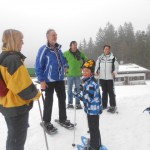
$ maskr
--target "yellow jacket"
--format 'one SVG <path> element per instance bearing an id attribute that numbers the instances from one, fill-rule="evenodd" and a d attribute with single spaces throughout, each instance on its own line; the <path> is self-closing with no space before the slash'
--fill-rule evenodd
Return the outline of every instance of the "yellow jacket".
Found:
<path id="1" fill-rule="evenodd" d="M 0 112 L 2 112 L 4 116 L 16 116 L 19 112 L 19 114 L 29 110 L 32 108 L 32 101 L 39 98 L 41 94 L 40 93 L 36 88 L 32 81 L 26 68 L 23 63 L 23 61 L 25 58 L 25 56 L 19 52 L 15 52 L 3 51 L 0 56 L 0 60 L 2 56 L 3 58 L 4 53 L 9 53 L 0 65 L 0 70 L 4 80 L 9 90 L 6 96 L 2 97 L 0 97 Z"/>

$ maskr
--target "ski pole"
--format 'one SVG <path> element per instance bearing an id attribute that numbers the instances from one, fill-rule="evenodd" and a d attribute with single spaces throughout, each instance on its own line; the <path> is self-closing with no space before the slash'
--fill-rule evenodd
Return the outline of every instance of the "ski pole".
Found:
<path id="1" fill-rule="evenodd" d="M 86 114 L 87 126 L 88 128 L 87 133 L 90 133 L 88 121 L 88 116 Z"/>
<path id="2" fill-rule="evenodd" d="M 42 110 L 41 108 L 40 101 L 38 99 L 38 104 L 41 118 L 42 124 L 43 124 Z M 49 150 L 49 148 L 47 140 L 46 132 L 44 128 L 43 129 L 45 140 L 47 150 Z M 42 96 L 43 101 L 44 100 L 43 97 L 44 99 L 43 95 L 42 93 Z M 36 87 L 38 86 L 36 85 L 35 85 Z M 42 92 L 42 90 L 40 91 Z M 44 101 L 42 102 L 44 103 Z"/>
<path id="3" fill-rule="evenodd" d="M 43 128 L 45 140 L 47 150 L 49 150 L 49 146 L 48 145 L 46 133 L 44 128 Z M 42 124 L 45 124 L 43 122 L 42 113 L 41 106 L 39 100 L 38 101 L 38 102 L 40 113 Z"/>
<path id="4" fill-rule="evenodd" d="M 42 92 L 46 90 L 42 89 L 41 90 L 42 95 L 43 107 L 44 105 L 44 97 Z"/>
<path id="5" fill-rule="evenodd" d="M 74 128 L 73 141 L 72 147 L 73 145 L 73 147 L 76 146 L 75 141 L 75 130 L 76 118 L 76 100 L 75 102 L 74 115 Z"/>
<path id="6" fill-rule="evenodd" d="M 75 132 L 76 120 L 76 100 L 75 102 L 74 115 L 74 129 L 73 142 L 72 146 L 74 146 L 72 147 L 76 146 L 75 141 Z"/>
<path id="7" fill-rule="evenodd" d="M 75 132 L 76 120 L 76 98 L 75 101 L 75 106 L 74 110 L 75 108 L 74 113 L 74 129 L 73 142 L 72 146 L 74 146 L 72 147 L 76 146 L 75 141 Z M 75 94 L 77 92 L 77 88 L 75 88 L 74 90 Z"/>
<path id="8" fill-rule="evenodd" d="M 48 147 L 47 136 L 46 136 L 46 131 L 45 131 L 45 128 L 43 128 L 44 129 L 44 136 L 45 136 L 46 146 L 47 147 L 47 150 L 49 150 L 49 147 Z M 42 93 L 42 101 L 43 101 L 43 106 L 44 106 L 44 97 L 42 92 L 45 91 L 44 89 L 41 89 L 41 93 Z M 43 124 L 42 111 L 40 111 L 41 113 L 42 124 Z M 40 103 L 39 103 L 40 104 Z M 39 105 L 40 106 L 40 105 Z M 41 107 L 40 107 L 41 108 Z M 41 110 L 41 109 L 40 109 Z"/>

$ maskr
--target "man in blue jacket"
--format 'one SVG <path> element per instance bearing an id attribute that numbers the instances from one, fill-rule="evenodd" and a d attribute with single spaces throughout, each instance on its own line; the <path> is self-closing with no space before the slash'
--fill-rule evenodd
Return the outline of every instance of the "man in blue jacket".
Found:
<path id="1" fill-rule="evenodd" d="M 54 29 L 49 29 L 46 34 L 47 40 L 47 44 L 42 46 L 39 50 L 36 60 L 36 63 L 35 68 L 36 74 L 41 85 L 41 89 L 45 90 L 45 94 L 44 109 L 43 116 L 44 126 L 47 132 L 51 133 L 56 131 L 57 129 L 51 124 L 51 120 L 53 101 L 53 99 L 54 89 L 56 93 L 58 98 L 59 108 L 59 121 L 63 126 L 68 127 L 72 124 L 69 122 L 71 121 L 67 120 L 66 111 L 66 96 L 64 80 L 64 73 L 68 66 L 64 57 L 61 50 L 61 45 L 60 45 L 56 42 L 57 40 L 57 35 Z"/>

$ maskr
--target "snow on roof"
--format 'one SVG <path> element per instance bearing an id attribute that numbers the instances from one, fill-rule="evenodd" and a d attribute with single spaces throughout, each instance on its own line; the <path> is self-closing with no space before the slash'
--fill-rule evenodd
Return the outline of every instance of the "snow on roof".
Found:
<path id="1" fill-rule="evenodd" d="M 125 64 L 119 65 L 119 72 L 149 72 L 150 70 L 147 69 L 136 64 L 128 63 L 130 64 Z"/>

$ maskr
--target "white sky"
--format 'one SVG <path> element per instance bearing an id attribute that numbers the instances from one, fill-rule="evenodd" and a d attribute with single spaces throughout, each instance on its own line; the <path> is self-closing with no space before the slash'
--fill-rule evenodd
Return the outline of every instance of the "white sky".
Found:
<path id="1" fill-rule="evenodd" d="M 14 28 L 22 31 L 24 35 L 24 45 L 22 51 L 28 58 L 26 61 L 28 65 L 31 60 L 33 65 L 35 60 L 35 56 L 40 46 L 46 42 L 45 34 L 47 29 L 51 28 L 55 29 L 58 35 L 58 43 L 62 44 L 62 50 L 64 51 L 69 48 L 70 41 L 75 40 L 78 42 L 82 41 L 84 37 L 87 41 L 91 36 L 95 41 L 95 37 L 100 27 L 104 28 L 108 22 L 112 23 L 116 29 L 121 25 L 122 25 L 126 22 L 131 22 L 135 30 L 146 30 L 148 25 L 150 22 L 150 0 L 0 0 L 0 39 L 4 30 L 10 28 Z"/>

